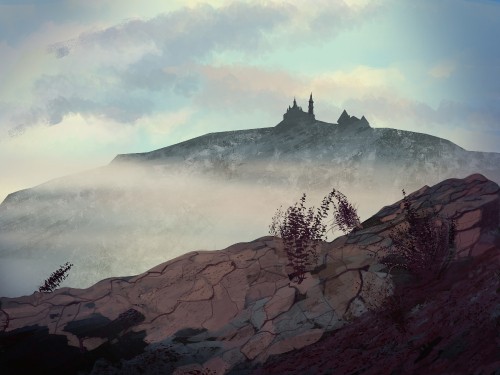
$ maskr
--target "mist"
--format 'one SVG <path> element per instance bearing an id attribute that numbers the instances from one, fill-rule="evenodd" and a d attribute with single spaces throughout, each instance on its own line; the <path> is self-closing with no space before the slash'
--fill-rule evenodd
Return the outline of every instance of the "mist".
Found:
<path id="1" fill-rule="evenodd" d="M 317 207 L 332 188 L 340 189 L 357 208 L 361 221 L 365 220 L 386 205 L 401 199 L 400 190 L 356 187 L 325 180 L 325 174 L 316 177 L 290 174 L 294 166 L 267 169 L 274 179 L 256 178 L 264 171 L 259 167 L 248 167 L 240 178 L 216 173 L 204 174 L 197 170 L 176 167 L 121 164 L 107 166 L 83 173 L 50 181 L 34 188 L 12 194 L 0 205 L 0 295 L 9 297 L 32 294 L 54 270 L 67 261 L 74 264 L 62 286 L 84 289 L 105 278 L 139 274 L 159 264 L 191 251 L 223 249 L 235 243 L 249 241 L 267 235 L 273 215 L 281 205 L 285 209 L 299 200 L 303 193 L 307 194 L 307 205 Z M 335 231 L 329 235 L 329 241 L 343 234 Z"/>

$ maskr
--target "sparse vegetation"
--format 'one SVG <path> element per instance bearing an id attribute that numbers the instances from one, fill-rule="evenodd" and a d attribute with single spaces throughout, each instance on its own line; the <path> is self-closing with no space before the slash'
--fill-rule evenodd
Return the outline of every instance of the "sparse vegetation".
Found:
<path id="1" fill-rule="evenodd" d="M 425 280 L 435 277 L 439 278 L 448 267 L 455 254 L 455 243 L 456 221 L 441 217 L 433 210 L 427 211 L 422 210 L 420 215 L 412 205 L 403 189 L 403 208 L 406 222 L 392 230 L 390 236 L 393 244 L 387 249 L 390 254 L 381 261 L 391 269 L 396 267 L 405 269 L 420 280 Z"/>
<path id="2" fill-rule="evenodd" d="M 343 194 L 333 189 L 323 200 L 320 208 L 316 209 L 313 207 L 306 209 L 305 204 L 306 196 L 305 192 L 299 202 L 289 208 L 284 212 L 280 206 L 272 220 L 270 227 L 270 234 L 281 237 L 284 243 L 286 253 L 290 262 L 289 265 L 293 267 L 294 272 L 289 275 L 290 280 L 294 280 L 300 284 L 305 278 L 308 267 L 317 261 L 317 248 L 321 240 L 326 240 L 326 235 L 328 231 L 332 231 L 337 228 L 346 233 L 355 227 L 360 227 L 360 222 L 356 210 Z M 333 207 L 333 218 L 330 223 L 326 222 L 331 204 Z M 328 223 L 331 227 L 327 230 Z"/>
<path id="3" fill-rule="evenodd" d="M 368 307 L 370 311 L 342 328 L 326 333 L 320 341 L 300 349 L 271 358 L 253 374 L 302 374 L 306 373 L 323 374 L 359 374 L 363 373 L 406 374 L 498 374 L 498 334 L 500 326 L 498 291 L 499 273 L 496 252 L 492 251 L 477 258 L 450 265 L 455 271 L 423 288 L 418 283 L 394 284 L 395 289 L 377 286 L 373 283 L 365 284 L 364 296 L 370 295 Z M 388 298 L 386 292 L 392 293 Z"/>
<path id="4" fill-rule="evenodd" d="M 40 292 L 49 293 L 53 292 L 61 283 L 61 282 L 67 278 L 67 273 L 71 268 L 74 264 L 67 262 L 57 270 L 51 274 L 51 276 L 47 279 L 45 281 L 43 285 L 39 287 L 38 291 Z"/>

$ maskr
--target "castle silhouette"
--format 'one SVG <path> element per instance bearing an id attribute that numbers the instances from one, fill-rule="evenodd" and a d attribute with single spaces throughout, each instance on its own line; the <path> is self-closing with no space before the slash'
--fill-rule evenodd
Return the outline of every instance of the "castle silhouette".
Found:
<path id="1" fill-rule="evenodd" d="M 315 120 L 314 109 L 314 102 L 312 96 L 312 91 L 311 93 L 309 103 L 308 112 L 304 112 L 301 107 L 297 105 L 295 97 L 293 101 L 293 106 L 289 106 L 286 112 L 283 116 L 283 121 L 292 120 L 309 120 L 307 121 Z"/>
<path id="2" fill-rule="evenodd" d="M 309 100 L 308 112 L 303 111 L 302 107 L 298 106 L 294 96 L 293 105 L 288 107 L 286 111 L 283 115 L 283 121 L 276 125 L 281 128 L 282 125 L 290 125 L 310 123 L 324 123 L 321 121 L 316 121 L 314 113 L 314 103 L 311 92 Z M 337 121 L 337 124 L 343 127 L 348 127 L 351 129 L 367 129 L 371 128 L 369 123 L 364 115 L 360 119 L 355 116 L 350 116 L 345 109 L 344 109 L 341 115 Z"/>

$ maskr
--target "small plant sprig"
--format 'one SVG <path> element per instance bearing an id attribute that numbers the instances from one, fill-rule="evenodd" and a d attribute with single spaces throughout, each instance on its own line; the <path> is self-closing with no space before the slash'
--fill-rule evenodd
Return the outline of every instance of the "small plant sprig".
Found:
<path id="1" fill-rule="evenodd" d="M 45 293 L 50 293 L 54 291 L 61 283 L 61 282 L 67 278 L 67 273 L 71 268 L 74 264 L 67 262 L 57 270 L 51 274 L 51 276 L 47 279 L 45 281 L 43 285 L 39 287 L 38 291 Z"/>

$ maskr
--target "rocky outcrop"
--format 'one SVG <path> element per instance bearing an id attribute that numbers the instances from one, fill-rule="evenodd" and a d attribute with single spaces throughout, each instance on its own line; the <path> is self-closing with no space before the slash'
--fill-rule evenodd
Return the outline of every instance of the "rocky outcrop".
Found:
<path id="1" fill-rule="evenodd" d="M 443 277 L 427 282 L 409 282 L 392 274 L 393 295 L 381 305 L 340 329 L 325 334 L 320 341 L 302 349 L 272 357 L 262 367 L 253 369 L 252 374 L 272 374 L 276 373 L 297 374 L 383 374 L 500 374 L 500 191 L 498 185 L 477 174 L 463 179 L 450 179 L 431 187 L 426 186 L 409 195 L 413 207 L 426 210 L 435 209 L 441 217 L 453 218 L 457 221 L 456 257 Z M 391 243 L 387 237 L 388 231 L 401 221 L 402 201 L 381 209 L 376 215 L 363 223 L 364 229 L 341 239 L 338 243 L 345 252 L 350 248 L 352 253 L 356 253 L 360 247 L 372 252 Z"/>
<path id="2" fill-rule="evenodd" d="M 292 272 L 280 239 L 272 237 L 263 237 L 248 243 L 240 243 L 219 251 L 195 251 L 161 264 L 138 276 L 106 279 L 87 289 L 63 288 L 49 294 L 36 293 L 21 298 L 1 298 L 0 322 L 2 327 L 0 361 L 1 367 L 14 369 L 12 373 L 43 368 L 53 372 L 75 373 L 80 370 L 95 374 L 104 373 L 164 373 L 186 374 L 201 373 L 203 369 L 219 374 L 246 371 L 292 351 L 303 350 L 314 344 L 316 348 L 334 332 L 343 332 L 357 319 L 361 319 L 380 298 L 380 293 L 389 293 L 397 286 L 389 273 L 371 254 L 374 250 L 390 245 L 389 230 L 403 220 L 402 202 L 384 208 L 362 224 L 364 228 L 322 245 L 318 265 L 308 273 L 302 285 L 291 282 L 288 275 Z M 457 253 L 460 260 L 488 256 L 489 262 L 498 268 L 500 261 L 500 187 L 480 175 L 472 175 L 463 180 L 449 179 L 431 187 L 426 186 L 408 196 L 416 209 L 434 208 L 441 214 L 457 220 Z M 498 299 L 492 306 L 498 314 L 500 307 Z M 370 292 L 363 286 L 370 284 Z M 442 346 L 448 341 L 442 337 Z"/>
<path id="3" fill-rule="evenodd" d="M 456 250 L 458 257 L 476 256 L 493 249 L 500 244 L 497 237 L 500 224 L 500 213 L 499 186 L 478 173 L 463 179 L 449 179 L 431 187 L 425 186 L 408 196 L 412 202 L 412 206 L 419 210 L 434 210 L 438 216 L 456 220 L 457 229 Z M 403 208 L 401 201 L 389 206 L 385 207 L 369 219 L 363 223 L 364 229 L 352 234 L 346 239 L 346 243 L 364 247 L 371 246 L 378 246 L 387 240 L 388 230 L 403 220 L 402 212 Z"/>

